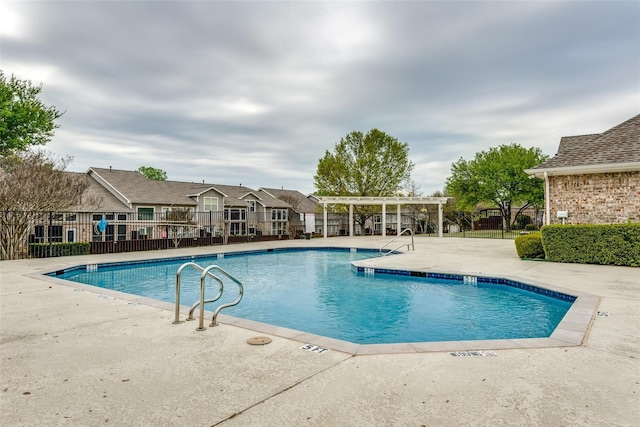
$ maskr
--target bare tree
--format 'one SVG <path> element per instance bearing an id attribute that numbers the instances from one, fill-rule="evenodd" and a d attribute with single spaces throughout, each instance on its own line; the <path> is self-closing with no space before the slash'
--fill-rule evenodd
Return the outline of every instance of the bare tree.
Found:
<path id="1" fill-rule="evenodd" d="M 173 207 L 166 214 L 167 227 L 169 232 L 168 237 L 172 239 L 175 248 L 179 248 L 178 247 L 182 238 L 189 235 L 190 230 L 193 230 L 196 225 L 194 218 L 194 213 L 191 208 L 181 207 Z"/>
<path id="2" fill-rule="evenodd" d="M 278 197 L 281 200 L 285 202 L 291 206 L 288 210 L 286 231 L 290 239 L 294 239 L 297 235 L 299 231 L 304 232 L 304 226 L 302 222 L 296 217 L 292 220 L 294 212 L 297 215 L 300 206 L 304 199 L 302 195 L 285 194 Z"/>
<path id="3" fill-rule="evenodd" d="M 50 154 L 43 151 L 23 151 L 18 153 L 0 156 L 0 259 L 16 259 L 24 255 L 27 248 L 28 235 L 39 222 L 45 218 L 48 212 L 65 210 L 79 203 L 80 197 L 89 185 L 86 175 L 63 172 L 71 161 L 70 157 L 56 159 Z"/>
<path id="4" fill-rule="evenodd" d="M 301 196 L 290 195 L 286 194 L 287 195 L 280 195 L 279 199 L 289 204 L 296 211 L 298 211 L 299 207 L 303 201 L 303 197 Z"/>

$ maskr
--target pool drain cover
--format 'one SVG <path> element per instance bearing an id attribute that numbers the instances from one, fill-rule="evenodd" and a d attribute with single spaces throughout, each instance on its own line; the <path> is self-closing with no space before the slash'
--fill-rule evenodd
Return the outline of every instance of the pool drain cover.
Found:
<path id="1" fill-rule="evenodd" d="M 269 343 L 273 340 L 271 338 L 262 336 L 263 337 L 254 337 L 247 340 L 247 343 L 251 345 L 264 345 Z"/>

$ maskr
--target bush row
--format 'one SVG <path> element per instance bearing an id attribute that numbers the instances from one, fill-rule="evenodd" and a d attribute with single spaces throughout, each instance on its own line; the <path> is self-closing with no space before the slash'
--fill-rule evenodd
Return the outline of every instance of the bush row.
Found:
<path id="1" fill-rule="evenodd" d="M 38 258 L 63 256 L 78 255 L 86 255 L 90 253 L 90 243 L 86 242 L 60 243 L 33 243 L 29 244 L 29 251 L 32 256 Z"/>
<path id="2" fill-rule="evenodd" d="M 555 262 L 628 266 L 640 267 L 640 223 L 631 223 L 629 224 L 582 225 L 551 225 L 543 226 L 540 233 L 520 236 L 515 239 L 517 253 L 520 258 L 540 258 Z"/>

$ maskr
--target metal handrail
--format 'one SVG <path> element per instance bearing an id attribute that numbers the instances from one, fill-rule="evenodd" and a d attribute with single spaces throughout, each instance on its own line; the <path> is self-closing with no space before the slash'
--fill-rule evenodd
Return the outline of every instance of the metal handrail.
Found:
<path id="1" fill-rule="evenodd" d="M 218 282 L 219 286 L 219 292 L 214 298 L 205 300 L 204 301 L 205 305 L 207 303 L 214 302 L 219 299 L 222 295 L 224 289 L 223 282 L 220 278 L 209 272 L 207 273 L 212 277 Z M 189 314 L 186 320 L 189 321 L 194 320 L 193 313 L 200 304 L 200 299 L 194 303 L 190 309 Z M 201 281 L 203 278 L 201 276 Z M 206 273 L 201 273 L 204 274 Z M 202 286 L 202 281 L 201 284 Z"/>
<path id="2" fill-rule="evenodd" d="M 204 268 L 194 262 L 188 262 L 180 266 L 176 274 L 176 286 L 175 309 L 175 318 L 173 323 L 176 324 L 180 323 L 179 317 L 180 313 L 180 280 L 182 271 L 187 267 L 191 267 L 195 268 L 201 272 L 202 272 L 206 269 Z M 209 275 L 219 281 L 219 280 L 213 273 L 209 273 Z M 191 318 L 187 320 L 192 320 Z"/>
<path id="3" fill-rule="evenodd" d="M 396 251 L 398 249 L 406 245 L 408 251 L 410 248 L 415 251 L 414 238 L 414 234 L 412 229 L 407 228 L 403 230 L 388 242 L 379 249 L 379 251 L 382 256 L 385 256 Z M 394 241 L 403 235 L 407 230 L 410 234 L 411 238 L 411 244 L 404 243 L 392 250 L 390 250 L 384 253 L 382 252 L 384 248 L 391 244 Z"/>
<path id="4" fill-rule="evenodd" d="M 227 308 L 237 305 L 241 300 L 243 296 L 243 287 L 242 283 L 223 269 L 216 266 L 211 266 L 214 268 L 220 273 L 224 275 L 231 280 L 237 284 L 239 289 L 239 294 L 236 300 L 232 302 L 220 305 L 214 312 L 210 326 L 217 326 L 217 317 L 221 310 Z"/>
<path id="5" fill-rule="evenodd" d="M 200 307 L 199 314 L 199 325 L 196 330 L 200 331 L 205 330 L 204 325 L 204 304 L 218 300 L 221 297 L 224 290 L 224 285 L 221 279 L 209 270 L 215 270 L 219 273 L 225 276 L 237 284 L 239 288 L 239 294 L 237 299 L 233 302 L 220 305 L 213 314 L 211 326 L 217 326 L 217 317 L 222 309 L 237 305 L 241 300 L 243 296 L 243 287 L 242 283 L 219 266 L 213 265 L 204 268 L 193 262 L 189 262 L 182 265 L 178 270 L 176 277 L 176 299 L 175 320 L 173 323 L 179 323 L 180 282 L 180 277 L 183 269 L 189 266 L 193 267 L 201 271 L 200 280 L 200 299 L 191 307 L 187 320 L 194 320 L 193 313 L 196 307 Z M 214 278 L 219 283 L 219 292 L 217 296 L 211 299 L 205 300 L 204 295 L 205 280 L 207 276 Z"/>

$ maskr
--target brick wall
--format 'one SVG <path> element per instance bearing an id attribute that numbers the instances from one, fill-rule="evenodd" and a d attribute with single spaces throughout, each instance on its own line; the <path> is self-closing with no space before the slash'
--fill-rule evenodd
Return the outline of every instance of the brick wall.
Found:
<path id="1" fill-rule="evenodd" d="M 566 224 L 607 224 L 633 222 L 640 222 L 640 172 L 555 176 L 549 176 L 550 208 L 551 224 L 562 222 L 557 217 L 557 211 L 568 211 L 568 217 L 565 221 Z"/>

